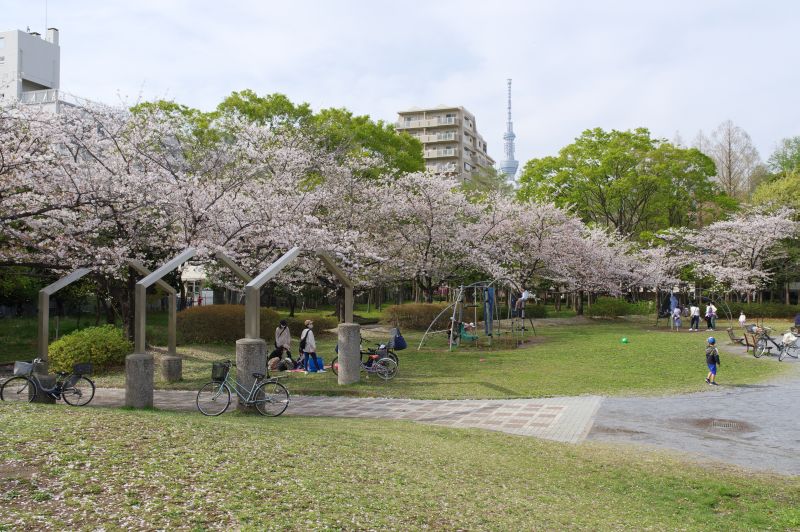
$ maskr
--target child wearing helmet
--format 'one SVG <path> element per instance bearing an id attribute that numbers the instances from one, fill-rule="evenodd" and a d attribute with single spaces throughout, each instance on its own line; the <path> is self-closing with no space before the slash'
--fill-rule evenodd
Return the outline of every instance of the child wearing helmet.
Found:
<path id="1" fill-rule="evenodd" d="M 705 381 L 708 385 L 718 385 L 716 381 L 717 366 L 721 365 L 718 351 L 716 347 L 716 341 L 714 337 L 709 337 L 707 341 L 706 352 L 706 360 L 709 371 Z"/>

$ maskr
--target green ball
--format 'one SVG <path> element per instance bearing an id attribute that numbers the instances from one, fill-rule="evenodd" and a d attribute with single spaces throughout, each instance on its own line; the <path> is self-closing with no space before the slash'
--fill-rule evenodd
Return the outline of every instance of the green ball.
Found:
<path id="1" fill-rule="evenodd" d="M 627 337 L 623 337 L 621 340 L 621 343 L 626 344 L 630 341 L 628 339 Z"/>

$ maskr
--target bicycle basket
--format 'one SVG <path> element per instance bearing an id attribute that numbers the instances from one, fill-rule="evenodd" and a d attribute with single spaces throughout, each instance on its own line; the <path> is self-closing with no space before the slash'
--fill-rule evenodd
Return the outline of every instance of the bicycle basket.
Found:
<path id="1" fill-rule="evenodd" d="M 33 364 L 27 362 L 15 361 L 14 368 L 13 372 L 15 376 L 26 376 L 32 373 L 33 368 Z"/>
<path id="2" fill-rule="evenodd" d="M 212 363 L 212 381 L 219 382 L 223 381 L 226 379 L 229 368 L 227 364 L 223 363 Z"/>
<path id="3" fill-rule="evenodd" d="M 386 356 L 388 352 L 387 348 L 384 346 L 382 346 L 376 349 L 376 354 L 380 355 L 381 358 Z"/>
<path id="4" fill-rule="evenodd" d="M 73 366 L 73 374 L 80 375 L 90 375 L 92 372 L 92 363 L 78 363 Z"/>

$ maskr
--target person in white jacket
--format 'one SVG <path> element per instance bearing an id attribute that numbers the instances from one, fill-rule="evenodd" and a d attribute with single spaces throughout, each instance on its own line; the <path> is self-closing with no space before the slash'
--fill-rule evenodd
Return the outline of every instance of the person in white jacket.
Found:
<path id="1" fill-rule="evenodd" d="M 301 350 L 304 357 L 304 366 L 306 370 L 308 370 L 309 364 L 309 356 L 313 361 L 313 367 L 315 368 L 319 367 L 317 360 L 316 345 L 313 330 L 313 320 L 307 320 L 304 322 L 305 328 L 301 333 L 300 340 Z M 325 372 L 325 369 L 319 369 L 320 372 Z"/>

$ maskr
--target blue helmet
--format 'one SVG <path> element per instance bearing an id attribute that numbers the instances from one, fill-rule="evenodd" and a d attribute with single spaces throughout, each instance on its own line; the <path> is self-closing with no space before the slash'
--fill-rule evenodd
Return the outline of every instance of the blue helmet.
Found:
<path id="1" fill-rule="evenodd" d="M 714 337 L 709 337 L 707 341 L 709 343 L 707 344 L 713 345 L 717 342 L 716 341 Z"/>

